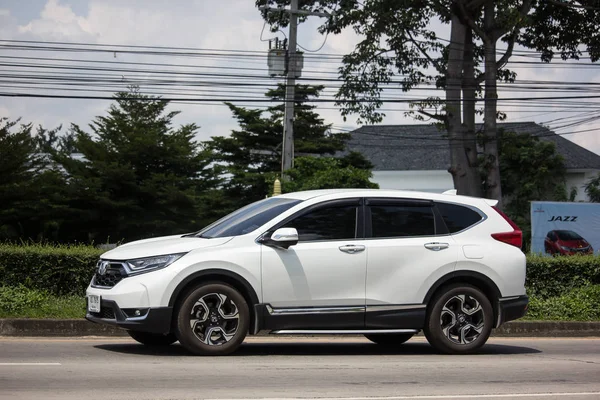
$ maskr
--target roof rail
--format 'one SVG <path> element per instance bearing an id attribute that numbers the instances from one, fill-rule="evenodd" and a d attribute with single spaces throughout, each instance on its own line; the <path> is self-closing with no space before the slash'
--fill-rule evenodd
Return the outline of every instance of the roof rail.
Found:
<path id="1" fill-rule="evenodd" d="M 456 189 L 453 189 L 445 191 L 441 194 L 448 195 L 455 195 L 457 194 L 457 190 Z"/>

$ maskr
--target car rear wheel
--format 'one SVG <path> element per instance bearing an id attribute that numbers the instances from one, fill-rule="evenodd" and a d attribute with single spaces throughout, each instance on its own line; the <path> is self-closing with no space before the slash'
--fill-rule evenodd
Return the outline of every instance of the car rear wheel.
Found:
<path id="1" fill-rule="evenodd" d="M 430 344 L 439 351 L 448 354 L 467 354 L 475 351 L 485 344 L 490 335 L 493 323 L 493 311 L 489 299 L 477 288 L 470 285 L 459 284 L 449 286 L 441 293 L 435 297 L 428 312 L 426 324 L 424 331 L 426 337 Z"/>
<path id="2" fill-rule="evenodd" d="M 195 354 L 217 356 L 230 354 L 240 346 L 248 332 L 250 316 L 249 308 L 243 296 L 235 289 L 229 285 L 218 283 L 201 284 L 189 293 L 178 308 L 176 326 L 176 335 L 182 345 L 189 351 Z"/>
<path id="3" fill-rule="evenodd" d="M 165 334 L 160 334 L 144 332 L 134 331 L 127 331 L 132 338 L 138 342 L 147 346 L 167 346 L 172 344 L 177 341 L 177 337 L 173 333 Z"/>
<path id="4" fill-rule="evenodd" d="M 365 337 L 371 341 L 379 345 L 387 347 L 394 347 L 399 346 L 407 341 L 412 338 L 414 334 L 365 334 Z"/>

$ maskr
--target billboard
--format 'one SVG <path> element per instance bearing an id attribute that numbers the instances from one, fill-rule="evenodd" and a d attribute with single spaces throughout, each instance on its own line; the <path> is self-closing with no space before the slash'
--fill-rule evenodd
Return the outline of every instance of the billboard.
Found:
<path id="1" fill-rule="evenodd" d="M 600 203 L 545 202 L 531 202 L 531 209 L 532 244 L 530 252 L 550 255 L 600 254 Z"/>

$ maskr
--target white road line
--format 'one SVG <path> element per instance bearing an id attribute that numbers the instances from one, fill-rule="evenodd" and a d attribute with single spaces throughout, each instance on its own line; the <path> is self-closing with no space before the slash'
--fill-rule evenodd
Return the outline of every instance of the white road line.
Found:
<path id="1" fill-rule="evenodd" d="M 600 396 L 600 392 L 553 392 L 549 393 L 520 393 L 498 394 L 487 394 L 467 395 L 463 394 L 459 395 L 425 395 L 403 396 L 377 397 L 324 397 L 290 398 L 262 398 L 228 399 L 208 399 L 211 400 L 422 400 L 466 399 L 495 398 L 519 398 L 542 397 L 582 396 Z"/>
<path id="2" fill-rule="evenodd" d="M 20 363 L 16 362 L 18 363 L 0 363 L 0 366 L 60 366 L 63 364 L 59 363 L 46 363 L 42 362 L 36 363 L 27 363 L 29 362 Z"/>

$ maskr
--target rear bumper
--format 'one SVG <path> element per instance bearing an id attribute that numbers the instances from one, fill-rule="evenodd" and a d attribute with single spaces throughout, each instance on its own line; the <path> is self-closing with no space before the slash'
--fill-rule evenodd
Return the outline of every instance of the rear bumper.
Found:
<path id="1" fill-rule="evenodd" d="M 172 307 L 145 308 L 133 309 L 121 309 L 115 301 L 109 300 L 101 300 L 101 313 L 93 313 L 87 312 L 86 319 L 92 322 L 96 323 L 116 326 L 128 330 L 162 334 L 170 333 L 171 329 L 172 315 L 173 311 Z M 136 311 L 139 311 L 139 315 L 136 315 Z"/>
<path id="2" fill-rule="evenodd" d="M 500 318 L 498 326 L 506 322 L 518 319 L 522 317 L 526 314 L 528 307 L 528 296 L 524 295 L 522 296 L 515 297 L 504 299 L 500 299 L 499 304 Z"/>

